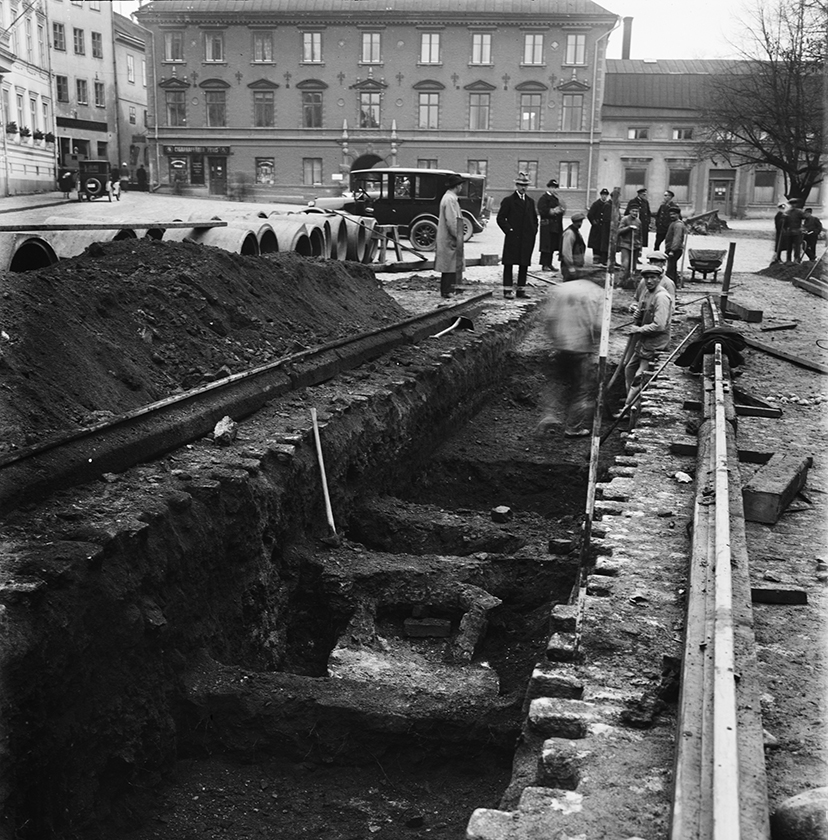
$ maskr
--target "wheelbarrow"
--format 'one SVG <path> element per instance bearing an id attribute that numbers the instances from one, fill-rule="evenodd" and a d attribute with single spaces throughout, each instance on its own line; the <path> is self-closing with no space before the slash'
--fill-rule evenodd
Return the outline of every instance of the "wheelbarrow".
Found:
<path id="1" fill-rule="evenodd" d="M 695 280 L 695 273 L 699 272 L 705 281 L 709 273 L 713 273 L 713 281 L 715 282 L 717 278 L 717 272 L 721 267 L 726 251 L 722 250 L 689 249 L 688 254 L 691 270 L 691 280 Z"/>

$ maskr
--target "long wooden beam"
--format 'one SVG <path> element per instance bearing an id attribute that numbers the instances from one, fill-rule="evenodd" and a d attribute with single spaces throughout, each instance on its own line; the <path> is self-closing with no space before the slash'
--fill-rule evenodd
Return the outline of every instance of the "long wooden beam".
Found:
<path id="1" fill-rule="evenodd" d="M 113 222 L 103 222 L 65 223 L 0 225 L 0 232 L 32 232 L 78 230 L 109 230 L 123 228 L 138 230 L 184 228 L 203 228 L 226 227 L 229 223 L 220 220 L 190 221 L 134 222 L 113 220 Z"/>

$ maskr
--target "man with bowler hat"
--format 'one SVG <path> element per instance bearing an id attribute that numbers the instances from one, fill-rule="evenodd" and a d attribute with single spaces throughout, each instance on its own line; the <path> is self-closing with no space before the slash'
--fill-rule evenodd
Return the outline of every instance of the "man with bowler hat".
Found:
<path id="1" fill-rule="evenodd" d="M 441 199 L 439 210 L 438 226 L 435 244 L 436 251 L 435 264 L 435 271 L 441 272 L 441 295 L 445 298 L 452 294 L 456 280 L 457 264 L 457 239 L 458 223 L 462 218 L 462 212 L 459 204 L 458 195 L 465 180 L 459 174 L 450 174 L 446 182 L 446 190 Z"/>
<path id="2" fill-rule="evenodd" d="M 539 245 L 541 269 L 545 271 L 554 271 L 552 261 L 555 250 L 560 253 L 563 229 L 563 217 L 566 207 L 560 199 L 556 191 L 559 185 L 556 180 L 550 179 L 547 183 L 547 191 L 538 199 L 537 210 L 540 221 Z"/>
<path id="3" fill-rule="evenodd" d="M 525 193 L 530 181 L 524 172 L 520 172 L 515 180 L 515 191 L 503 199 L 496 217 L 497 223 L 505 236 L 502 254 L 503 274 L 503 297 L 512 298 L 513 266 L 518 265 L 517 289 L 516 296 L 520 298 L 527 297 L 525 287 L 538 227 L 538 221 L 534 201 Z"/>
<path id="4" fill-rule="evenodd" d="M 605 188 L 600 191 L 599 198 L 591 205 L 587 214 L 587 218 L 591 226 L 587 244 L 593 253 L 593 263 L 597 265 L 607 265 L 608 259 L 612 213 L 612 204 L 609 199 L 610 195 L 608 190 Z"/>

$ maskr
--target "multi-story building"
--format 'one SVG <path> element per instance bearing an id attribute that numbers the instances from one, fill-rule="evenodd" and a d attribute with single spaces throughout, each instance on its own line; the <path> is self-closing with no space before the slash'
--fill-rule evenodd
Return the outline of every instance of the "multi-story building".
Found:
<path id="1" fill-rule="evenodd" d="M 113 161 L 120 163 L 122 175 L 126 174 L 134 181 L 136 170 L 140 165 L 149 166 L 149 156 L 147 138 L 147 68 L 146 41 L 148 34 L 143 28 L 121 14 L 115 13 L 113 18 L 115 78 L 115 94 L 117 110 L 116 135 L 117 150 L 113 152 Z"/>
<path id="2" fill-rule="evenodd" d="M 30 193 L 55 189 L 53 99 L 50 79 L 46 8 L 42 0 L 23 3 L 0 3 L 0 101 L 2 128 L 2 164 L 0 168 L 0 195 Z"/>
<path id="3" fill-rule="evenodd" d="M 140 7 L 135 16 L 153 34 L 154 47 L 148 74 L 152 178 L 163 185 L 179 181 L 204 192 L 225 193 L 229 181 L 249 181 L 260 191 L 303 194 L 346 184 L 348 171 L 378 164 L 435 167 L 487 174 L 495 198 L 512 190 L 516 172 L 525 171 L 537 187 L 556 177 L 568 204 L 583 207 L 596 182 L 606 38 L 616 23 L 617 17 L 589 0 L 376 0 L 157 0 Z"/>

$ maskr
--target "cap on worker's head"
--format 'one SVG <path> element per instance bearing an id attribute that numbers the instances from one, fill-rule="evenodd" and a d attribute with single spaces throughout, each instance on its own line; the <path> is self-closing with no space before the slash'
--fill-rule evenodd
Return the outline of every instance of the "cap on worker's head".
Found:
<path id="1" fill-rule="evenodd" d="M 658 266 L 652 265 L 649 265 L 642 267 L 641 272 L 642 276 L 653 275 L 662 275 L 662 269 Z"/>
<path id="2" fill-rule="evenodd" d="M 784 209 L 788 206 L 787 203 L 783 202 L 778 204 L 778 209 Z"/>
<path id="3" fill-rule="evenodd" d="M 605 188 L 604 188 L 602 189 L 601 189 L 599 194 L 602 195 L 609 195 L 609 191 Z"/>
<path id="4" fill-rule="evenodd" d="M 571 222 L 575 222 L 582 221 L 585 219 L 585 215 L 583 213 L 577 212 L 571 216 Z"/>
<path id="5" fill-rule="evenodd" d="M 672 198 L 676 195 L 675 194 L 674 192 L 668 189 L 669 190 L 665 190 L 664 195 L 666 197 Z"/>
<path id="6" fill-rule="evenodd" d="M 452 174 L 447 178 L 446 185 L 447 189 L 450 189 L 464 182 L 464 179 L 460 175 L 456 174 Z"/>
<path id="7" fill-rule="evenodd" d="M 680 215 L 681 212 L 679 208 L 675 206 L 671 206 L 669 210 L 670 215 Z"/>
<path id="8" fill-rule="evenodd" d="M 657 262 L 662 262 L 666 263 L 668 259 L 667 255 L 660 251 L 656 251 L 648 255 L 648 261 L 652 263 Z"/>
<path id="9" fill-rule="evenodd" d="M 788 200 L 788 203 L 793 206 L 799 206 L 801 202 L 800 201 L 800 200 L 796 198 L 792 198 Z"/>
<path id="10" fill-rule="evenodd" d="M 515 184 L 518 185 L 528 186 L 530 182 L 527 174 L 523 172 L 519 172 L 515 180 Z"/>
<path id="11" fill-rule="evenodd" d="M 557 188 L 559 187 L 559 183 L 554 179 L 550 179 L 546 184 L 547 188 Z"/>
<path id="12" fill-rule="evenodd" d="M 640 194 L 648 191 L 646 187 L 642 187 L 637 190 L 637 193 Z"/>

